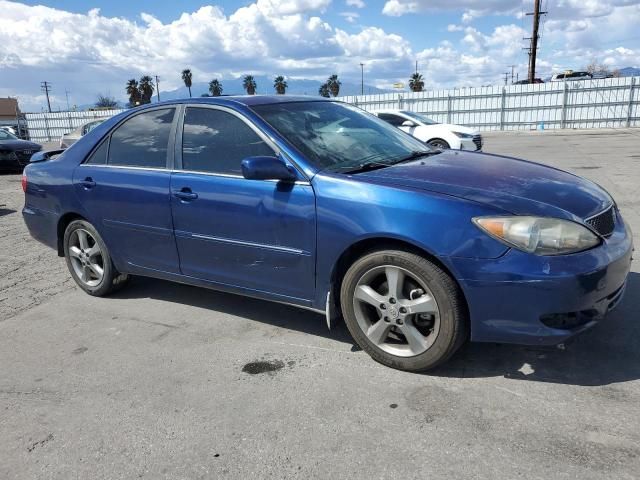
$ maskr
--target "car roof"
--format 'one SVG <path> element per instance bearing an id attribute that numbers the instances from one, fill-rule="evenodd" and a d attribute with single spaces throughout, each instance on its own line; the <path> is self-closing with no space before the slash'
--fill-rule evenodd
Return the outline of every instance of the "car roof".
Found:
<path id="1" fill-rule="evenodd" d="M 177 99 L 144 105 L 144 107 L 154 107 L 162 105 L 193 104 L 230 105 L 230 104 L 250 106 L 284 103 L 305 102 L 311 102 L 334 101 L 330 98 L 300 95 L 239 95 L 237 96 L 227 96 L 205 97 Z"/>
<path id="2" fill-rule="evenodd" d="M 372 112 L 377 114 L 380 113 L 399 114 L 405 114 L 406 112 L 405 110 L 395 109 L 384 109 L 380 110 L 375 111 L 377 112 Z"/>

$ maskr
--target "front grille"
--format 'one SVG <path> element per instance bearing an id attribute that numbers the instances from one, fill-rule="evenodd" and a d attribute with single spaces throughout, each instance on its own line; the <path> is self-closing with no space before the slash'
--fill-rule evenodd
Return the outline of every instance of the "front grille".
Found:
<path id="1" fill-rule="evenodd" d="M 586 220 L 586 223 L 592 227 L 596 232 L 605 237 L 609 236 L 613 233 L 615 226 L 615 210 L 613 205 L 606 210 Z"/>
<path id="2" fill-rule="evenodd" d="M 35 150 L 25 150 L 23 151 L 17 151 L 15 152 L 19 163 L 21 164 L 19 165 L 25 165 L 29 163 L 31 156 L 37 151 Z"/>
<path id="3" fill-rule="evenodd" d="M 474 135 L 473 137 L 473 141 L 476 146 L 476 149 L 479 150 L 482 148 L 482 139 L 481 135 Z"/>

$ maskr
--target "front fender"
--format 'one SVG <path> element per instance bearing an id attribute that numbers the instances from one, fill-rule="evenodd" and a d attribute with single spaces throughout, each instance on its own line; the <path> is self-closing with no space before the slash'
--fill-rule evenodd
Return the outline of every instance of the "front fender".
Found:
<path id="1" fill-rule="evenodd" d="M 505 212 L 493 207 L 442 194 L 380 184 L 342 175 L 319 174 L 313 179 L 317 209 L 317 298 L 325 298 L 331 282 L 331 273 L 342 254 L 353 245 L 366 239 L 397 240 L 410 244 L 432 255 L 448 265 L 447 257 L 476 258 L 490 259 L 501 257 L 509 248 L 480 231 L 470 220 L 476 216 L 497 214 Z"/>

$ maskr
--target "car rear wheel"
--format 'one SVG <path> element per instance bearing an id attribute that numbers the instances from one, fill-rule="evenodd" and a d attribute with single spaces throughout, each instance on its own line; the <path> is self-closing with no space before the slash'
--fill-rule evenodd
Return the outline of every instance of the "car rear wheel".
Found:
<path id="1" fill-rule="evenodd" d="M 461 293 L 457 285 L 448 274 L 432 262 L 420 256 L 407 252 L 395 250 L 385 250 L 368 254 L 356 261 L 347 272 L 343 280 L 341 290 L 341 305 L 346 324 L 355 341 L 375 360 L 385 365 L 407 371 L 424 371 L 435 367 L 446 361 L 463 343 L 467 335 L 467 318 Z"/>
<path id="2" fill-rule="evenodd" d="M 442 139 L 432 139 L 427 142 L 428 145 L 434 148 L 441 149 L 450 149 L 450 147 L 449 143 Z"/>
<path id="3" fill-rule="evenodd" d="M 65 230 L 64 241 L 64 251 L 67 265 L 74 280 L 85 292 L 95 296 L 105 296 L 123 287 L 129 279 L 128 275 L 119 273 L 113 264 L 106 245 L 95 228 L 90 223 L 83 220 L 77 220 L 70 223 Z"/>

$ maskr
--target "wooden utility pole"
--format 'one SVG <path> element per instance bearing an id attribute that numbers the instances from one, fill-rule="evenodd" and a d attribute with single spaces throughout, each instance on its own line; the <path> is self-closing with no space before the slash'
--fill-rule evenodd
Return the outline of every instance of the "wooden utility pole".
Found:
<path id="1" fill-rule="evenodd" d="M 525 15 L 533 15 L 533 28 L 531 40 L 531 45 L 529 49 L 529 59 L 528 82 L 532 84 L 535 78 L 536 58 L 539 36 L 538 32 L 539 30 L 539 16 L 548 13 L 540 11 L 540 0 L 535 0 L 534 5 L 534 12 L 529 12 Z"/>
<path id="2" fill-rule="evenodd" d="M 159 77 L 156 75 L 155 74 L 156 85 L 157 101 L 160 102 L 160 94 L 159 81 Z"/>
<path id="3" fill-rule="evenodd" d="M 48 81 L 45 81 L 41 82 L 41 89 L 46 95 L 48 110 L 49 113 L 52 113 L 50 101 L 49 94 L 51 90 L 51 85 Z"/>

